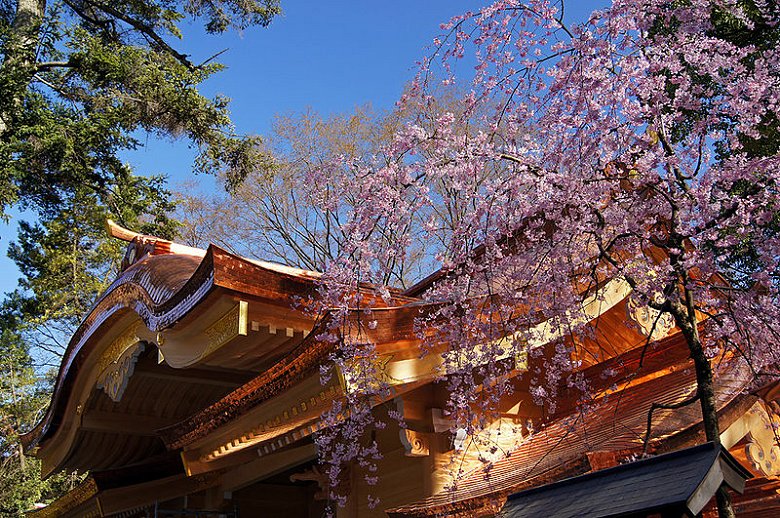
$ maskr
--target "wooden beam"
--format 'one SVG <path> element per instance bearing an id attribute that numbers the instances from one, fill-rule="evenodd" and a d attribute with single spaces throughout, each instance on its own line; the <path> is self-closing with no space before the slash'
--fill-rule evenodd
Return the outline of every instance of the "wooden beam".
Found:
<path id="1" fill-rule="evenodd" d="M 88 411 L 83 415 L 80 428 L 85 431 L 114 433 L 145 436 L 156 436 L 155 430 L 161 428 L 168 426 L 176 422 L 177 419 L 152 416 L 147 416 L 130 414 L 99 411 Z"/>
<path id="2" fill-rule="evenodd" d="M 178 475 L 134 485 L 107 490 L 101 493 L 98 497 L 103 514 L 105 516 L 135 509 L 145 505 L 150 505 L 157 501 L 163 501 L 182 496 L 195 493 L 219 485 L 220 479 L 220 473 L 209 473 L 187 478 L 185 475 Z"/>
<path id="3" fill-rule="evenodd" d="M 188 368 L 182 369 L 176 369 L 166 366 L 157 366 L 137 365 L 134 375 L 155 379 L 170 381 L 223 387 L 231 389 L 235 388 L 252 379 L 256 374 L 242 371 L 226 371 L 203 369 Z"/>
<path id="4" fill-rule="evenodd" d="M 256 449 L 248 448 L 239 451 L 231 455 L 227 455 L 210 462 L 205 462 L 200 459 L 201 455 L 197 450 L 185 450 L 181 452 L 181 460 L 184 466 L 185 471 L 188 476 L 192 476 L 203 473 L 212 472 L 229 469 L 236 465 L 242 464 L 257 459 Z"/>
<path id="5" fill-rule="evenodd" d="M 227 491 L 236 491 L 253 483 L 259 481 L 316 458 L 316 446 L 311 443 L 298 447 L 287 449 L 253 460 L 225 473 L 222 478 L 222 487 Z"/>
<path id="6" fill-rule="evenodd" d="M 202 249 L 192 247 L 173 242 L 154 236 L 146 235 L 130 230 L 119 225 L 110 219 L 106 219 L 106 233 L 110 236 L 126 242 L 131 242 L 135 239 L 144 239 L 168 244 L 171 253 L 178 254 L 192 255 L 200 257 L 204 256 L 206 251 Z"/>

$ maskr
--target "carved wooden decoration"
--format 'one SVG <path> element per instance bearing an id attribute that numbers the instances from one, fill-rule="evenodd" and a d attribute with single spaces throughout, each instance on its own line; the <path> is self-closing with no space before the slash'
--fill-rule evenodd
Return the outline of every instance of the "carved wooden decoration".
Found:
<path id="1" fill-rule="evenodd" d="M 638 302 L 634 297 L 629 297 L 627 305 L 627 312 L 630 319 L 635 322 L 642 334 L 649 337 L 654 341 L 659 340 L 667 336 L 674 326 L 674 321 L 672 315 L 668 313 L 661 313 L 657 310 Z"/>
<path id="2" fill-rule="evenodd" d="M 754 469 L 766 476 L 773 476 L 780 475 L 780 431 L 780 416 L 761 407 L 750 410 L 756 413 L 758 418 L 756 423 L 747 434 L 748 442 L 745 447 L 745 452 L 748 460 Z"/>
<path id="3" fill-rule="evenodd" d="M 138 334 L 140 323 L 134 323 L 128 327 L 118 335 L 104 351 L 99 359 L 96 372 L 101 373 L 113 363 L 115 363 L 118 359 L 126 350 L 140 341 Z"/>
<path id="4" fill-rule="evenodd" d="M 93 499 L 98 493 L 98 486 L 94 479 L 89 475 L 83 482 L 47 506 L 35 511 L 35 516 L 39 518 L 54 518 L 65 515 L 79 508 L 79 515 L 88 518 L 95 518 L 101 516 L 100 510 Z"/>
<path id="5" fill-rule="evenodd" d="M 402 428 L 399 433 L 401 441 L 405 449 L 405 455 L 409 457 L 424 457 L 430 455 L 430 439 L 429 434 L 419 432 L 404 428 Z"/>
<path id="6" fill-rule="evenodd" d="M 314 500 L 327 500 L 328 496 L 329 480 L 327 474 L 322 472 L 317 466 L 313 466 L 313 467 L 302 472 L 294 474 L 289 477 L 290 481 L 294 482 L 299 481 L 312 481 L 317 483 L 319 490 L 313 494 Z"/>
<path id="7" fill-rule="evenodd" d="M 124 270 L 130 266 L 146 257 L 146 256 L 154 254 L 155 250 L 156 240 L 151 239 L 141 236 L 137 236 L 127 245 L 120 268 Z"/>
<path id="8" fill-rule="evenodd" d="M 115 402 L 120 401 L 130 377 L 133 373 L 134 367 L 138 357 L 145 347 L 138 336 L 139 323 L 134 323 L 129 326 L 116 337 L 103 352 L 98 361 L 97 366 L 98 377 L 96 383 L 96 388 L 101 389 Z"/>
<path id="9" fill-rule="evenodd" d="M 314 413 L 325 404 L 330 402 L 337 393 L 336 386 L 332 386 L 321 391 L 318 396 L 294 404 L 281 412 L 269 416 L 266 421 L 260 423 L 250 430 L 245 431 L 239 436 L 232 439 L 200 457 L 198 461 L 207 463 L 223 456 L 267 440 L 267 436 L 301 415 Z M 316 423 L 293 429 L 286 433 L 280 434 L 275 440 L 266 442 L 258 452 L 259 456 L 266 455 L 286 446 L 290 443 L 312 434 L 319 430 L 321 423 Z"/>
<path id="10" fill-rule="evenodd" d="M 135 344 L 126 349 L 116 361 L 111 363 L 99 376 L 96 384 L 96 388 L 103 389 L 112 401 L 116 402 L 120 401 L 134 370 L 135 365 L 139 356 L 144 349 L 144 342 L 137 342 Z"/>
<path id="11" fill-rule="evenodd" d="M 370 359 L 364 358 L 358 358 L 342 365 L 337 365 L 337 375 L 343 391 L 346 393 L 355 393 L 364 389 L 374 392 L 382 390 L 384 387 L 399 384 L 404 380 L 393 377 L 389 372 L 389 365 L 393 358 L 392 354 L 374 357 Z"/>
<path id="12" fill-rule="evenodd" d="M 207 341 L 207 346 L 200 358 L 204 358 L 238 336 L 246 336 L 248 332 L 248 303 L 245 301 L 240 301 L 235 306 L 204 331 Z"/>
<path id="13" fill-rule="evenodd" d="M 119 271 L 123 271 L 129 267 L 150 255 L 171 254 L 183 254 L 201 257 L 205 255 L 205 250 L 187 246 L 157 237 L 141 234 L 126 228 L 122 227 L 110 219 L 106 220 L 106 229 L 109 236 L 119 239 L 128 243 Z"/>

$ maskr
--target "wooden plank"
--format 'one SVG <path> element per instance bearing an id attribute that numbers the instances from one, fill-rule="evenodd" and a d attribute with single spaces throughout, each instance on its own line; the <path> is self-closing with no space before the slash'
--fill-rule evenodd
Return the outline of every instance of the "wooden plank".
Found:
<path id="1" fill-rule="evenodd" d="M 314 443 L 304 445 L 257 458 L 230 471 L 223 475 L 222 486 L 227 491 L 236 491 L 253 483 L 259 481 L 316 458 L 316 449 Z"/>
<path id="2" fill-rule="evenodd" d="M 221 478 L 218 473 L 210 473 L 187 478 L 185 475 L 177 475 L 136 485 L 107 490 L 98 496 L 103 515 L 109 515 L 138 508 L 145 505 L 150 505 L 157 501 L 162 501 L 198 492 L 219 485 Z"/>
<path id="3" fill-rule="evenodd" d="M 167 366 L 158 366 L 158 368 L 151 368 L 150 367 L 137 365 L 134 375 L 153 379 L 224 387 L 227 388 L 236 388 L 253 377 L 252 373 L 237 371 L 232 371 L 190 368 L 180 369 L 174 369 Z"/>
<path id="4" fill-rule="evenodd" d="M 100 432 L 105 432 L 134 435 L 156 436 L 155 430 L 173 424 L 176 420 L 176 418 L 138 415 L 100 411 L 89 411 L 82 418 L 81 429 L 85 431 Z"/>

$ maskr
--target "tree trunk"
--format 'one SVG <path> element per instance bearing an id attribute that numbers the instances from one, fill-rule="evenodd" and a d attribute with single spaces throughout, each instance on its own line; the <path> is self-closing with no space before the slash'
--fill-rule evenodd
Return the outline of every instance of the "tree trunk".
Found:
<path id="1" fill-rule="evenodd" d="M 672 302 L 671 307 L 675 321 L 686 339 L 694 363 L 697 382 L 697 391 L 701 407 L 706 440 L 720 445 L 720 435 L 712 368 L 704 350 L 699 333 L 694 301 L 692 292 L 683 287 L 684 303 Z M 717 494 L 717 503 L 719 518 L 735 518 L 735 515 L 728 490 L 722 485 Z"/>
<path id="2" fill-rule="evenodd" d="M 46 0 L 18 0 L 14 19 L 4 50 L 3 60 L 0 64 L 0 140 L 5 138 L 12 129 L 15 113 L 23 100 L 24 94 L 36 71 L 36 53 L 38 46 L 41 26 L 46 8 Z"/>

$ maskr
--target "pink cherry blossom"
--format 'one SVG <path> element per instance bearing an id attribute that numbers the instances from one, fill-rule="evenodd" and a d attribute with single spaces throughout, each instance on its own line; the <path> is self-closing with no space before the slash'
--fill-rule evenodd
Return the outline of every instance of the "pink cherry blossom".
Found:
<path id="1" fill-rule="evenodd" d="M 393 266 L 419 249 L 448 273 L 422 294 L 435 307 L 418 320 L 419 335 L 448 345 L 441 377 L 450 393 L 449 411 L 455 428 L 476 431 L 493 415 L 497 401 L 512 386 L 505 381 L 512 368 L 498 358 L 526 353 L 544 367 L 529 370 L 534 400 L 552 409 L 560 386 L 576 387 L 587 395 L 587 387 L 577 373 L 576 344 L 593 333 L 576 311 L 583 296 L 608 279 L 623 277 L 631 282 L 633 299 L 667 312 L 688 302 L 708 316 L 701 328 L 706 355 L 711 358 L 729 351 L 744 355 L 756 373 L 774 371 L 780 359 L 778 292 L 779 239 L 777 225 L 780 158 L 771 136 L 780 117 L 780 51 L 729 41 L 713 23 L 715 10 L 745 30 L 776 28 L 778 9 L 757 1 L 749 13 L 735 0 L 676 2 L 661 0 L 618 0 L 580 25 L 567 26 L 561 21 L 558 3 L 545 0 L 502 0 L 444 23 L 429 58 L 421 62 L 419 74 L 399 105 L 420 115 L 398 132 L 386 153 L 397 161 L 355 164 L 362 182 L 326 182 L 340 187 L 336 192 L 314 177 L 309 183 L 312 199 L 344 208 L 343 231 L 347 244 L 339 260 L 330 265 L 322 282 L 320 307 L 330 309 L 338 351 L 332 361 L 354 372 L 358 388 L 328 414 L 333 425 L 317 437 L 334 488 L 344 466 L 355 462 L 368 470 L 371 481 L 380 449 L 365 433 L 378 422 L 370 401 L 388 397 L 380 380 L 369 380 L 374 344 L 354 338 L 377 323 L 370 313 L 356 324 L 350 310 L 370 308 L 378 300 L 394 305 L 392 293 L 385 285 Z M 561 340 L 544 353 L 531 347 L 534 326 L 543 320 L 556 323 L 571 340 Z M 454 89 L 463 92 L 455 106 L 443 100 Z M 321 174 L 340 174 L 337 166 Z"/>

